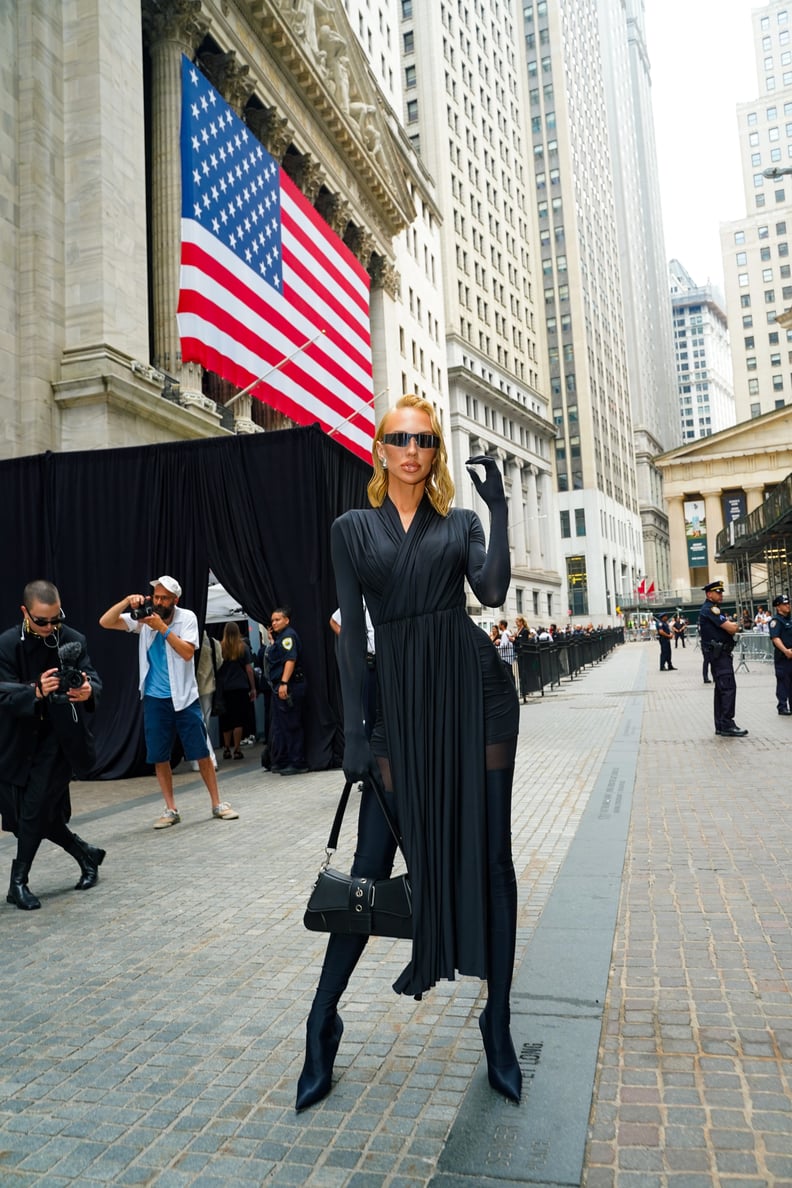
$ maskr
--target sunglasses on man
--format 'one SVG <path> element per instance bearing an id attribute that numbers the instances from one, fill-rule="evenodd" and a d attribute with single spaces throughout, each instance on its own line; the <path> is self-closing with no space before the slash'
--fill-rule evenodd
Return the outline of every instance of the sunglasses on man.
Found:
<path id="1" fill-rule="evenodd" d="M 384 434 L 380 440 L 385 444 L 400 448 L 408 448 L 411 440 L 415 440 L 418 449 L 437 449 L 440 444 L 440 437 L 430 433 L 418 433 L 394 432 Z"/>
<path id="2" fill-rule="evenodd" d="M 54 626 L 58 626 L 65 620 L 65 614 L 62 609 L 57 616 L 53 618 L 43 618 L 32 615 L 29 610 L 25 608 L 29 619 L 36 627 Z"/>

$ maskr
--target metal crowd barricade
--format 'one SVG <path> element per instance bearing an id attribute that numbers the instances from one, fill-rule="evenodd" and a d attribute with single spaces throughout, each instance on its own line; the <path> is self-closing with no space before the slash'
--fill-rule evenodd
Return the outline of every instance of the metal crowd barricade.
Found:
<path id="1" fill-rule="evenodd" d="M 742 632 L 736 637 L 734 657 L 736 662 L 735 670 L 743 669 L 749 671 L 748 660 L 761 663 L 770 663 L 773 659 L 774 645 L 768 633 L 753 630 L 748 632 Z"/>
<path id="2" fill-rule="evenodd" d="M 585 667 L 591 667 L 602 660 L 618 645 L 624 643 L 624 630 L 620 628 L 606 630 L 589 635 L 558 636 L 554 642 L 534 640 L 515 641 L 517 684 L 520 697 L 525 700 L 529 694 L 540 692 L 544 696 L 545 687 L 553 688 L 561 685 L 563 679 L 574 680 Z"/>

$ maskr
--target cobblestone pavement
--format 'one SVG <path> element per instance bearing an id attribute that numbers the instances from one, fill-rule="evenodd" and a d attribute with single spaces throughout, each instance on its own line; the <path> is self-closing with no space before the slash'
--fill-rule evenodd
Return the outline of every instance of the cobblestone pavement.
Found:
<path id="1" fill-rule="evenodd" d="M 237 822 L 211 820 L 208 796 L 194 773 L 178 771 L 175 780 L 182 824 L 160 832 L 151 829 L 162 805 L 152 779 L 74 785 L 74 829 L 109 852 L 96 889 L 76 894 L 77 865 L 49 844 L 42 847 L 30 878 L 43 910 L 27 914 L 1 904 L 0 1185 L 283 1185 L 331 1188 L 407 1188 L 428 1185 L 467 1091 L 486 1080 L 476 1019 L 482 1004 L 481 983 L 469 978 L 441 985 L 420 1003 L 395 996 L 389 988 L 406 960 L 404 942 L 372 941 L 341 1004 L 345 1025 L 333 1092 L 319 1107 L 296 1116 L 293 1106 L 307 1012 L 325 940 L 302 929 L 301 918 L 341 785 L 338 772 L 283 778 L 264 773 L 253 749 L 244 762 L 221 765 L 221 792 L 242 814 Z M 583 1180 L 588 1187 L 792 1184 L 790 843 L 779 751 L 792 725 L 775 714 L 771 671 L 758 665 L 739 677 L 738 720 L 752 731 L 746 741 L 714 738 L 710 688 L 701 686 L 699 652 L 678 652 L 680 672 L 659 674 L 655 645 L 635 643 L 621 648 L 600 666 L 523 709 L 514 802 L 514 847 L 520 894 L 517 962 L 524 958 L 621 718 L 621 694 L 647 671 L 639 768 Z M 14 839 L 0 838 L 0 869 L 10 866 Z M 530 1127 L 530 1097 L 513 1115 Z M 351 858 L 351 827 L 338 857 Z"/>
<path id="2" fill-rule="evenodd" d="M 792 740 L 792 720 L 776 715 L 772 666 L 750 662 L 750 672 L 738 672 L 737 722 L 751 731 L 745 740 L 714 737 L 711 688 L 701 684 L 700 652 L 677 649 L 672 653 L 680 671 L 659 673 L 651 654 L 641 744 L 584 1176 L 586 1188 L 692 1188 L 792 1186 L 792 841 L 788 761 L 782 755 Z"/>

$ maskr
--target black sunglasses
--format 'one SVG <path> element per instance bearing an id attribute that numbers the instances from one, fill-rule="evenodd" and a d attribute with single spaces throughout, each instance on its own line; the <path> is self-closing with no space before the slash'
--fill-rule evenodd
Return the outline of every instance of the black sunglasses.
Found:
<path id="1" fill-rule="evenodd" d="M 401 448 L 407 448 L 411 440 L 415 440 L 418 449 L 437 449 L 440 444 L 440 437 L 430 433 L 417 433 L 395 432 L 382 435 L 381 441 L 385 444 Z"/>
<path id="2" fill-rule="evenodd" d="M 44 618 L 33 616 L 26 607 L 28 617 L 33 624 L 39 627 L 52 626 L 56 626 L 62 623 L 65 618 L 65 613 L 61 610 L 56 618 Z"/>

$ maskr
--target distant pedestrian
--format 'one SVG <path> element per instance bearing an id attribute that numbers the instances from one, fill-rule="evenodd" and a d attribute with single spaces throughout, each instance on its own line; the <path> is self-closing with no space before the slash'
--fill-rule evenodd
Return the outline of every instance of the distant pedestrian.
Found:
<path id="1" fill-rule="evenodd" d="M 219 727 L 223 743 L 223 759 L 231 759 L 233 750 L 233 760 L 244 760 L 244 755 L 241 749 L 241 742 L 250 711 L 250 705 L 254 703 L 257 695 L 251 653 L 241 634 L 238 624 L 232 620 L 225 624 L 221 646 L 222 664 L 217 674 L 217 681 L 225 706 L 219 717 Z"/>
<path id="2" fill-rule="evenodd" d="M 776 684 L 777 711 L 779 715 L 788 716 L 792 714 L 792 619 L 790 615 L 790 599 L 786 593 L 776 597 L 772 603 L 775 614 L 770 620 L 769 633 L 774 649 L 774 660 Z"/>
<path id="3" fill-rule="evenodd" d="M 672 631 L 674 639 L 674 645 L 675 649 L 681 644 L 684 650 L 686 643 L 686 638 L 687 620 L 677 612 L 672 623 Z"/>
<path id="4" fill-rule="evenodd" d="M 498 643 L 498 647 L 501 660 L 506 666 L 507 672 L 512 682 L 516 684 L 515 680 L 514 669 L 515 652 L 513 640 L 513 636 L 509 633 L 507 620 L 501 620 L 498 625 L 500 632 L 500 637 Z"/>
<path id="5" fill-rule="evenodd" d="M 739 625 L 721 611 L 724 590 L 723 581 L 714 581 L 703 587 L 707 599 L 699 610 L 699 634 L 703 654 L 708 658 L 715 685 L 714 694 L 714 719 L 716 736 L 743 737 L 749 732 L 736 726 L 734 719 L 736 704 L 736 684 L 733 665 L 734 636 L 739 632 Z"/>
<path id="6" fill-rule="evenodd" d="M 666 612 L 661 614 L 657 622 L 657 636 L 660 646 L 660 671 L 668 670 L 675 671 L 675 669 L 671 662 L 671 649 L 672 631 L 669 621 L 669 614 Z"/>

